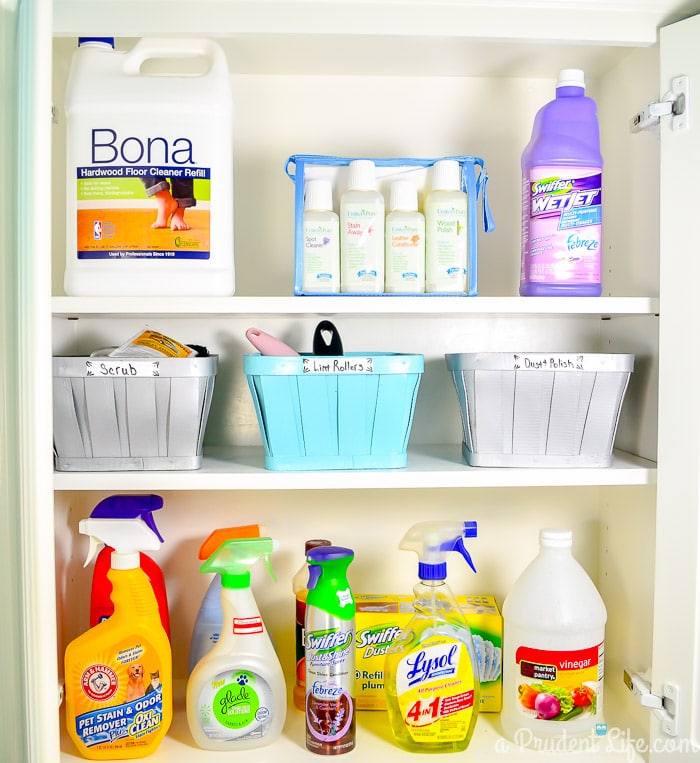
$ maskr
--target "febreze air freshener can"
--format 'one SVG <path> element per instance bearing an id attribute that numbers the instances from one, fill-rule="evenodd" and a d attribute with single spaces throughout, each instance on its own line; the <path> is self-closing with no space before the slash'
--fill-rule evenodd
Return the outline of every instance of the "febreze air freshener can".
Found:
<path id="1" fill-rule="evenodd" d="M 81 38 L 71 66 L 65 98 L 67 127 L 67 230 L 65 292 L 76 296 L 231 295 L 234 291 L 232 145 L 232 101 L 227 60 L 220 46 L 207 39 L 142 39 L 128 52 L 116 51 L 113 38 Z"/>

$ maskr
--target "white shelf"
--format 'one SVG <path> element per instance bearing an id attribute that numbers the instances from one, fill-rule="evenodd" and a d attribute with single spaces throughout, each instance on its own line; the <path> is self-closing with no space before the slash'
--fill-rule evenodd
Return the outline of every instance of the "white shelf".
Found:
<path id="1" fill-rule="evenodd" d="M 198 297 L 65 297 L 60 296 L 52 298 L 52 310 L 55 317 L 74 318 L 100 316 L 112 317 L 142 315 L 176 316 L 281 315 L 317 314 L 322 315 L 406 315 L 417 314 L 442 316 L 447 315 L 599 315 L 603 317 L 617 315 L 646 315 L 659 313 L 659 299 L 652 297 L 602 297 L 598 298 L 578 297 L 557 298 L 547 297 L 392 297 L 388 296 L 348 297 Z"/>
<path id="2" fill-rule="evenodd" d="M 481 713 L 470 744 L 464 755 L 472 763 L 492 763 L 502 759 L 511 763 L 541 763 L 545 758 L 548 763 L 570 763 L 572 754 L 554 749 L 545 753 L 530 749 L 524 749 L 502 738 L 497 714 Z M 355 750 L 342 758 L 390 763 L 406 762 L 407 753 L 395 744 L 384 712 L 363 711 L 357 714 L 357 734 Z M 287 763 L 309 763 L 319 757 L 305 749 L 304 713 L 289 708 L 283 735 L 269 746 L 252 750 L 229 753 L 229 757 L 242 763 L 283 760 Z M 169 733 L 160 746 L 148 759 L 154 763 L 180 761 L 191 763 L 208 763 L 222 760 L 222 752 L 200 750 L 194 746 L 186 721 L 183 700 L 176 700 L 174 720 Z M 635 747 L 635 740 L 629 738 L 626 729 L 609 728 L 608 736 L 580 741 L 578 749 L 575 741 L 567 740 L 567 750 L 579 749 L 586 759 L 600 763 L 642 763 L 643 759 Z M 84 760 L 76 754 L 72 742 L 63 732 L 61 763 Z M 436 763 L 451 763 L 462 758 L 451 753 L 430 755 L 430 760 Z"/>
<path id="3" fill-rule="evenodd" d="M 413 446 L 409 449 L 406 469 L 296 472 L 269 471 L 265 468 L 263 448 L 245 447 L 207 450 L 201 469 L 192 471 L 58 472 L 54 472 L 54 490 L 60 490 L 310 490 L 414 489 L 455 488 L 641 485 L 655 484 L 656 480 L 656 463 L 616 450 L 613 466 L 602 468 L 499 468 L 470 467 L 463 462 L 459 444 L 453 445 Z"/>

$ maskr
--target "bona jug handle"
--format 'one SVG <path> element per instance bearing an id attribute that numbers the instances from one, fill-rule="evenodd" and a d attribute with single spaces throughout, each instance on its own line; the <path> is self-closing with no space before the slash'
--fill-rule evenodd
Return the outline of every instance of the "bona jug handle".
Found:
<path id="1" fill-rule="evenodd" d="M 202 57 L 210 63 L 209 70 L 198 76 L 206 76 L 221 69 L 228 73 L 228 67 L 226 57 L 221 47 L 211 40 L 204 38 L 142 38 L 125 56 L 123 64 L 123 71 L 129 75 L 139 75 L 144 62 L 150 59 L 161 58 L 179 59 Z"/>

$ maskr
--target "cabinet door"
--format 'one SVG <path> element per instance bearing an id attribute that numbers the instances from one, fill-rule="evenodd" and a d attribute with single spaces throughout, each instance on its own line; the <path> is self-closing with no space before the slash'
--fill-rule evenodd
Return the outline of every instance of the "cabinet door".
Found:
<path id="1" fill-rule="evenodd" d="M 700 745 L 700 540 L 700 396 L 697 391 L 700 368 L 698 289 L 700 282 L 700 258 L 697 227 L 700 208 L 700 120 L 700 58 L 697 46 L 700 39 L 700 15 L 661 29 L 660 85 L 663 96 L 674 77 L 687 74 L 690 90 L 686 105 L 688 128 L 675 130 L 669 117 L 661 119 L 660 228 L 660 375 L 657 525 L 653 668 L 653 692 L 662 695 L 665 682 L 675 683 L 680 689 L 678 736 L 671 739 L 656 716 L 652 721 L 650 762 L 698 760 L 698 747 L 692 752 L 692 744 Z M 654 560 L 639 559 L 640 564 L 654 564 Z"/>
<path id="2" fill-rule="evenodd" d="M 4 182 L 0 200 L 0 520 L 0 670 L 3 682 L 0 718 L 0 760 L 48 763 L 58 759 L 58 744 L 55 615 L 50 383 L 50 232 L 49 228 L 51 153 L 51 3 L 47 0 L 23 0 L 13 3 L 0 3 L 0 174 Z"/>

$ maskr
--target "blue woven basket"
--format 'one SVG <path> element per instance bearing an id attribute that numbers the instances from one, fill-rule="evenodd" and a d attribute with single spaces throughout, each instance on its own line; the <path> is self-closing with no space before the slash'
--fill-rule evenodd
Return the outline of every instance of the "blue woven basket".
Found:
<path id="1" fill-rule="evenodd" d="M 269 470 L 287 471 L 343 469 L 381 469 L 406 467 L 407 448 L 424 361 L 423 355 L 375 353 L 347 353 L 336 357 L 305 355 L 295 357 L 244 355 L 244 369 L 255 407 L 265 450 L 265 465 Z"/>

